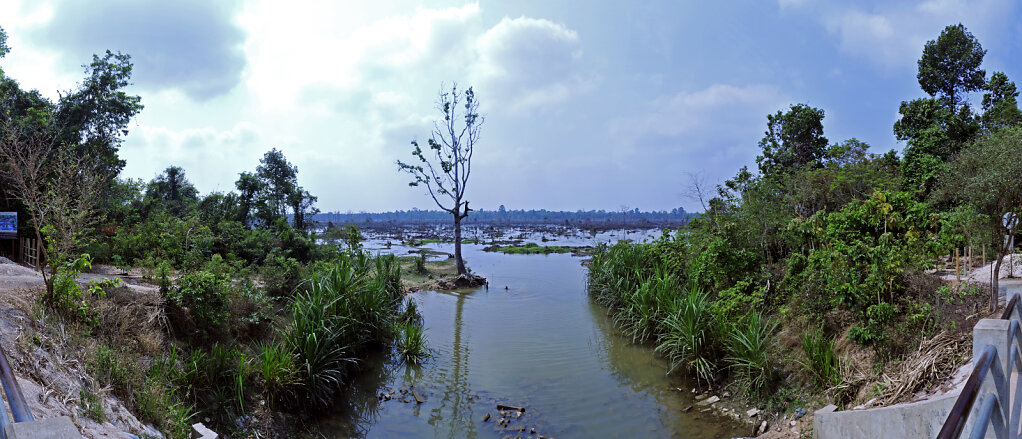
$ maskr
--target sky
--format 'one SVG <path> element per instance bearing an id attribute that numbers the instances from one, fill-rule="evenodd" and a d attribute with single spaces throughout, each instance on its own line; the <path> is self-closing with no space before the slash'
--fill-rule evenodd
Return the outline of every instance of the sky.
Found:
<path id="1" fill-rule="evenodd" d="M 820 0 L 650 1 L 518 1 L 444 2 L 129 0 L 6 0 L 0 3 L 0 26 L 7 30 L 11 51 L 0 63 L 7 75 L 53 99 L 80 83 L 93 54 L 111 50 L 131 54 L 134 65 L 131 93 L 140 95 L 145 108 L 130 125 L 119 154 L 127 163 L 121 177 L 150 180 L 170 165 L 181 166 L 201 193 L 232 190 L 240 172 L 253 171 L 266 151 L 278 147 L 299 170 L 299 183 L 317 197 L 321 211 L 357 212 L 436 207 L 423 188 L 408 187 L 410 176 L 397 172 L 396 160 L 411 160 L 411 140 L 426 141 L 439 114 L 434 105 L 442 86 L 473 87 L 485 119 L 466 194 L 474 208 L 576 210 L 581 209 L 702 210 L 688 194 L 693 178 L 714 185 L 734 175 L 742 165 L 754 167 L 768 114 L 802 102 L 825 110 L 825 133 L 832 144 L 854 137 L 871 145 L 874 152 L 904 149 L 891 133 L 900 102 L 924 96 L 914 76 L 923 45 L 949 24 L 964 23 L 988 52 L 983 64 L 988 73 L 1003 71 L 1014 81 L 1022 77 L 1022 3 L 1015 0 L 833 1 Z"/>

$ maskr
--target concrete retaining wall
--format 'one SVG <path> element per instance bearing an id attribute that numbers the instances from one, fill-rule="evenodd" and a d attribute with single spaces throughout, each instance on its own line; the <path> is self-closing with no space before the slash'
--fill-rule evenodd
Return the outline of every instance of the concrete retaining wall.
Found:
<path id="1" fill-rule="evenodd" d="M 935 438 L 958 396 L 959 392 L 952 392 L 930 400 L 866 410 L 834 411 L 836 407 L 829 406 L 814 413 L 814 438 L 821 439 L 844 438 Z M 965 429 L 971 432 L 971 424 Z"/>

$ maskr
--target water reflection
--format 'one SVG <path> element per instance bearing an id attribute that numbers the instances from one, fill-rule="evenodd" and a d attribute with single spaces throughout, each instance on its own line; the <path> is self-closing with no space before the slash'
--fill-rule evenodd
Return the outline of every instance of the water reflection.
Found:
<path id="1" fill-rule="evenodd" d="M 472 293 L 458 292 L 448 293 L 456 298 L 453 327 L 453 339 L 449 353 L 450 359 L 448 366 L 439 368 L 436 373 L 435 381 L 442 386 L 442 397 L 438 406 L 430 410 L 429 425 L 434 426 L 434 437 L 463 438 L 475 438 L 479 435 L 473 422 L 470 385 L 467 378 L 469 370 L 469 355 L 468 342 L 462 338 L 467 336 L 463 330 L 464 325 L 463 316 L 466 297 Z"/>
<path id="2" fill-rule="evenodd" d="M 364 390 L 352 391 L 345 408 L 326 417 L 320 425 L 323 437 L 497 438 L 515 434 L 496 424 L 496 403 L 528 407 L 525 416 L 512 422 L 513 427 L 526 426 L 547 437 L 671 437 L 700 438 L 737 436 L 743 429 L 726 420 L 699 413 L 684 413 L 680 410 L 691 403 L 692 393 L 675 390 L 685 384 L 664 375 L 665 365 L 647 346 L 635 345 L 615 328 L 605 309 L 592 303 L 584 291 L 585 271 L 578 258 L 567 255 L 506 255 L 482 252 L 479 246 L 466 246 L 466 255 L 475 271 L 489 278 L 492 289 L 456 292 L 420 292 L 413 296 L 423 317 L 433 357 L 420 367 L 406 366 L 381 355 L 377 368 L 359 382 Z M 426 400 L 421 406 L 398 396 L 390 401 L 378 401 L 378 391 L 393 392 L 414 387 Z M 488 423 L 481 421 L 486 412 L 493 416 Z"/>

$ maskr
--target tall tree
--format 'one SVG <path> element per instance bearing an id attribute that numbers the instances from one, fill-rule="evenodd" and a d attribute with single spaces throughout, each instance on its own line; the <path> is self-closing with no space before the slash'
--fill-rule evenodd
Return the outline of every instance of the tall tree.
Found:
<path id="1" fill-rule="evenodd" d="M 471 161 L 475 146 L 478 141 L 484 119 L 478 112 L 479 103 L 471 86 L 463 93 L 458 91 L 457 84 L 453 84 L 449 92 L 445 91 L 442 86 L 435 106 L 443 114 L 443 119 L 434 121 L 434 128 L 430 137 L 427 141 L 427 147 L 432 152 L 424 152 L 418 142 L 414 140 L 410 143 L 414 148 L 412 154 L 420 164 L 410 164 L 397 160 L 399 171 L 407 172 L 414 177 L 409 186 L 425 185 L 431 197 L 438 207 L 453 215 L 455 234 L 455 258 L 459 274 L 468 274 L 462 257 L 461 240 L 461 222 L 471 210 L 465 196 L 467 185 L 471 171 Z"/>
<path id="2" fill-rule="evenodd" d="M 917 78 L 922 89 L 928 94 L 944 101 L 954 113 L 958 106 L 966 102 L 966 94 L 983 88 L 986 83 L 985 71 L 980 67 L 986 52 L 976 38 L 961 23 L 947 26 L 936 40 L 930 40 L 925 44 L 922 56 L 919 60 Z"/>
<path id="3" fill-rule="evenodd" d="M 262 183 L 264 204 L 260 207 L 267 210 L 260 215 L 264 221 L 271 222 L 274 218 L 286 216 L 289 205 L 288 199 L 297 189 L 297 167 L 288 162 L 282 151 L 273 148 L 264 155 L 256 169 L 256 175 Z"/>
<path id="4" fill-rule="evenodd" d="M 183 168 L 176 166 L 170 166 L 148 184 L 147 197 L 152 202 L 160 203 L 170 213 L 176 216 L 182 216 L 199 201 L 197 188 L 186 178 Z"/>
<path id="5" fill-rule="evenodd" d="M 894 133 L 898 139 L 907 141 L 902 169 L 904 183 L 908 189 L 929 193 L 937 177 L 944 172 L 947 161 L 961 150 L 962 146 L 973 139 L 979 131 L 980 123 L 968 104 L 968 93 L 981 89 L 986 85 L 985 71 L 980 67 L 986 52 L 975 37 L 961 24 L 947 26 L 937 38 L 926 43 L 918 63 L 917 78 L 921 87 L 930 97 L 902 102 L 899 110 L 901 117 L 894 125 Z"/>
<path id="6" fill-rule="evenodd" d="M 250 219 L 251 213 L 256 207 L 258 194 L 262 191 L 262 183 L 257 176 L 249 172 L 242 172 L 239 177 L 235 185 L 239 193 L 239 208 L 237 220 L 243 223 L 247 226 L 251 224 Z"/>
<path id="7" fill-rule="evenodd" d="M 117 154 L 123 136 L 128 133 L 127 127 L 131 119 L 142 110 L 141 97 L 128 95 L 124 90 L 130 83 L 132 65 L 129 55 L 107 51 L 103 57 L 94 54 L 92 63 L 84 68 L 87 76 L 78 89 L 61 95 L 57 105 L 56 118 L 61 131 L 59 142 L 64 144 L 75 145 L 80 154 L 101 159 L 107 168 L 106 173 L 116 175 L 123 167 L 125 163 Z"/>
<path id="8" fill-rule="evenodd" d="M 824 135 L 823 125 L 824 111 L 804 104 L 791 105 L 787 112 L 778 111 L 775 115 L 768 115 L 768 128 L 759 144 L 764 154 L 756 158 L 763 176 L 779 176 L 792 170 L 810 166 L 818 166 L 827 151 L 828 141 Z"/>
<path id="9" fill-rule="evenodd" d="M 971 206 L 986 218 L 986 227 L 976 232 L 985 234 L 991 246 L 999 249 L 994 269 L 994 273 L 999 273 L 1002 260 L 1011 250 L 1003 235 L 1013 235 L 1016 229 L 1006 230 L 1002 225 L 1002 216 L 1009 212 L 1022 213 L 1022 186 L 1018 182 L 1022 172 L 1022 160 L 1017 159 L 1022 153 L 1022 126 L 1009 126 L 980 137 L 971 147 L 966 149 L 951 163 L 949 172 L 943 174 L 934 196 L 943 201 L 953 201 Z M 991 308 L 996 307 L 998 291 L 998 280 L 996 276 L 992 279 L 991 298 Z"/>
<path id="10" fill-rule="evenodd" d="M 983 95 L 982 106 L 983 110 L 982 121 L 984 129 L 991 131 L 1006 126 L 1016 125 L 1022 121 L 1022 111 L 1018 109 L 1017 99 L 1019 95 L 1014 82 L 1010 81 L 1004 72 L 995 72 L 986 86 L 987 92 Z"/>

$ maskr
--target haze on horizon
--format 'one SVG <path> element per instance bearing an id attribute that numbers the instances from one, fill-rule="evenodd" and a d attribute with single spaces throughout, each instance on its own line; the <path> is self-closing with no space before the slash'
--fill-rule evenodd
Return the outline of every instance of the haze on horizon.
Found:
<path id="1" fill-rule="evenodd" d="M 135 65 L 130 93 L 140 94 L 145 108 L 132 125 L 119 154 L 128 162 L 121 177 L 151 179 L 169 165 L 180 165 L 202 193 L 233 190 L 239 172 L 254 169 L 263 153 L 276 146 L 299 168 L 299 182 L 318 198 L 321 211 L 377 211 L 435 207 L 422 190 L 408 188 L 408 175 L 397 172 L 395 159 L 409 160 L 411 139 L 425 139 L 437 114 L 432 107 L 441 83 L 475 87 L 486 120 L 467 197 L 475 208 L 576 210 L 583 209 L 702 210 L 685 196 L 688 173 L 700 173 L 712 185 L 730 177 L 743 165 L 753 165 L 768 114 L 800 102 L 826 110 L 825 133 L 832 144 L 853 137 L 871 144 L 874 152 L 903 149 L 891 132 L 900 102 L 923 96 L 914 75 L 921 48 L 948 24 L 963 23 L 987 49 L 984 68 L 1022 77 L 1022 36 L 1019 4 L 1011 0 L 936 0 L 847 2 L 803 0 L 716 2 L 423 2 L 409 1 L 342 4 L 323 0 L 295 5 L 273 2 L 17 0 L 0 5 L 0 23 L 9 35 L 10 54 L 1 61 L 6 74 L 50 97 L 75 86 L 92 55 L 110 49 L 130 54 Z"/>

